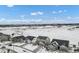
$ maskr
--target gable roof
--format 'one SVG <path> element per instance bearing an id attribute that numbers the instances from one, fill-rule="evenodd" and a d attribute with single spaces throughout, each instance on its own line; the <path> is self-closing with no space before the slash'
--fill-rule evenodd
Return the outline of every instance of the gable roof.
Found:
<path id="1" fill-rule="evenodd" d="M 29 36 L 25 37 L 27 38 L 31 40 L 32 40 L 36 37 L 34 36 Z"/>
<path id="2" fill-rule="evenodd" d="M 43 39 L 47 39 L 49 37 L 45 36 L 39 36 L 36 38 Z"/>
<path id="3" fill-rule="evenodd" d="M 62 45 L 64 45 L 68 47 L 69 43 L 69 41 L 67 40 L 63 40 L 57 39 L 53 39 L 51 42 L 51 43 L 55 41 L 61 46 Z"/>
<path id="4" fill-rule="evenodd" d="M 0 33 L 1 36 L 3 33 Z"/>
<path id="5" fill-rule="evenodd" d="M 13 39 L 22 39 L 20 38 L 25 39 L 25 37 L 23 36 L 17 36 L 12 38 Z"/>
<path id="6" fill-rule="evenodd" d="M 2 35 L 10 36 L 10 35 L 2 33 L 0 33 L 0 37 Z"/>

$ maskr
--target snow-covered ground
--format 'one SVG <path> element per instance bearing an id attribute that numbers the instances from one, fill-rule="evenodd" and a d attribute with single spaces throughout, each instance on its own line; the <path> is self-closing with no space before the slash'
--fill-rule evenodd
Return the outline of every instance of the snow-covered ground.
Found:
<path id="1" fill-rule="evenodd" d="M 16 43 L 17 45 L 12 44 L 12 46 L 7 45 L 3 43 L 0 43 L 0 53 L 5 52 L 7 52 L 7 49 L 9 49 L 15 53 L 15 52 L 18 53 L 34 53 L 32 52 L 28 49 L 27 48 L 25 49 L 20 46 L 21 45 Z M 1 47 L 6 47 L 4 49 Z M 18 45 L 19 45 L 19 46 L 18 47 Z"/>
<path id="2" fill-rule="evenodd" d="M 56 39 L 69 40 L 70 42 L 70 44 L 74 44 L 78 45 L 79 39 L 79 29 L 77 28 L 73 28 L 76 26 L 64 26 L 60 27 L 54 26 L 45 26 L 47 27 L 42 26 L 40 27 L 3 27 L 5 28 L 1 27 L 0 28 L 0 32 L 3 32 L 1 33 L 12 35 L 10 34 L 15 33 L 15 36 L 20 35 L 29 36 L 27 35 L 33 36 L 37 36 L 35 37 L 40 36 L 45 36 L 49 37 L 52 42 L 52 39 Z M 38 53 L 42 53 L 40 52 L 45 53 L 51 53 L 44 48 L 42 46 L 41 49 L 38 45 L 36 46 L 31 45 L 33 44 L 19 43 L 20 42 L 16 43 L 12 43 L 12 45 L 14 46 L 11 46 L 5 45 L 12 42 L 10 42 L 6 41 L 8 42 L 0 43 L 0 49 L 3 45 L 4 46 L 8 49 L 10 49 L 20 53 L 26 53 L 27 51 L 27 53 L 36 51 Z M 0 51 L 1 52 L 2 52 L 1 48 Z"/>
<path id="3" fill-rule="evenodd" d="M 37 48 L 39 47 L 37 46 L 35 46 L 31 44 L 26 44 L 28 45 L 24 45 L 23 47 L 28 49 L 32 51 L 36 49 Z"/>
<path id="4" fill-rule="evenodd" d="M 76 26 L 64 26 L 59 28 L 55 26 L 49 26 L 45 27 L 43 26 L 41 27 L 30 27 L 32 28 L 28 27 L 6 27 L 4 28 L 0 27 L 0 32 L 11 35 L 13 33 L 17 33 L 17 35 L 22 35 L 26 36 L 31 35 L 32 36 L 36 36 L 36 37 L 41 35 L 42 36 L 48 36 L 51 40 L 55 38 L 57 39 L 68 40 L 70 41 L 70 44 L 74 44 L 78 45 L 79 39 L 79 29 L 77 28 L 78 29 L 73 29 L 69 30 L 67 30 Z"/>

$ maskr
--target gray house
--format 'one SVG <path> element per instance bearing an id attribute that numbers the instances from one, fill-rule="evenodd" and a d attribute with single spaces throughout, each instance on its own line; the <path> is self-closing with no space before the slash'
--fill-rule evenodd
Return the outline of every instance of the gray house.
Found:
<path id="1" fill-rule="evenodd" d="M 17 36 L 12 38 L 12 42 L 24 42 L 25 38 L 24 36 Z"/>
<path id="2" fill-rule="evenodd" d="M 61 45 L 65 45 L 67 48 L 69 45 L 69 40 L 64 40 L 58 39 L 54 39 L 51 41 L 51 45 L 53 42 L 57 42 L 59 46 L 60 45 L 61 47 Z"/>
<path id="3" fill-rule="evenodd" d="M 0 34 L 0 42 L 6 41 L 10 41 L 10 37 L 11 39 L 10 35 L 5 34 L 1 33 Z"/>
<path id="4" fill-rule="evenodd" d="M 32 43 L 33 39 L 37 37 L 34 36 L 29 36 L 25 37 L 25 42 L 28 43 Z"/>
<path id="5" fill-rule="evenodd" d="M 43 45 L 44 46 L 50 44 L 50 38 L 46 36 L 38 36 L 37 39 L 36 43 L 39 45 Z"/>

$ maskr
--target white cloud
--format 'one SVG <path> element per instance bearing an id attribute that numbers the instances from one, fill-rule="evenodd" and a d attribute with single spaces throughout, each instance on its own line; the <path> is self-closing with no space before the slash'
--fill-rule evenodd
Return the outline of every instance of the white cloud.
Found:
<path id="1" fill-rule="evenodd" d="M 20 16 L 24 18 L 25 16 L 26 15 L 22 15 Z"/>
<path id="2" fill-rule="evenodd" d="M 7 5 L 7 7 L 14 7 L 14 5 Z"/>
<path id="3" fill-rule="evenodd" d="M 32 19 L 31 21 L 37 22 L 41 22 L 43 20 L 41 19 Z"/>
<path id="4" fill-rule="evenodd" d="M 58 13 L 63 13 L 67 12 L 67 10 L 59 10 Z"/>
<path id="5" fill-rule="evenodd" d="M 32 12 L 31 15 L 43 15 L 44 13 L 40 11 L 36 12 Z"/>
<path id="6" fill-rule="evenodd" d="M 67 12 L 67 10 L 59 10 L 55 11 L 52 11 L 53 14 L 61 14 Z"/>
<path id="7" fill-rule="evenodd" d="M 36 23 L 40 23 L 44 20 L 40 19 L 12 19 L 0 18 L 0 24 L 24 24 L 28 23 L 26 24 Z M 22 15 L 20 16 L 24 18 L 25 16 L 26 15 Z"/>
<path id="8" fill-rule="evenodd" d="M 58 13 L 63 13 L 64 11 L 63 10 L 59 10 Z"/>
<path id="9" fill-rule="evenodd" d="M 67 16 L 67 19 L 74 19 L 70 16 Z"/>
<path id="10" fill-rule="evenodd" d="M 43 15 L 43 12 L 38 11 L 37 13 L 40 15 Z"/>
<path id="11" fill-rule="evenodd" d="M 79 20 L 79 17 L 76 17 L 74 18 Z"/>
<path id="12" fill-rule="evenodd" d="M 21 19 L 24 19 L 25 17 L 25 15 L 20 15 Z"/>
<path id="13" fill-rule="evenodd" d="M 37 15 L 37 13 L 36 12 L 32 12 L 31 15 Z"/>
<path id="14" fill-rule="evenodd" d="M 75 16 L 74 17 L 72 16 L 67 16 L 67 19 L 70 19 L 79 20 L 79 17 Z"/>
<path id="15" fill-rule="evenodd" d="M 2 21 L 7 20 L 5 18 L 1 18 L 0 21 Z"/>

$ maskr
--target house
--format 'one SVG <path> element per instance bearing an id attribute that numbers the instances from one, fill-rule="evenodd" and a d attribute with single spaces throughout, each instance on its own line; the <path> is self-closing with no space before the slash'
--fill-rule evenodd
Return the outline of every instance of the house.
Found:
<path id="1" fill-rule="evenodd" d="M 34 36 L 29 36 L 25 37 L 25 39 L 26 43 L 32 43 L 33 39 L 37 37 Z"/>
<path id="2" fill-rule="evenodd" d="M 61 45 L 59 51 L 62 52 L 69 52 L 69 50 L 67 46 L 63 45 Z"/>
<path id="3" fill-rule="evenodd" d="M 12 38 L 12 42 L 24 42 L 25 38 L 24 36 L 16 36 Z"/>
<path id="4" fill-rule="evenodd" d="M 32 41 L 35 37 L 36 36 L 27 36 L 26 38 Z"/>
<path id="5" fill-rule="evenodd" d="M 55 39 L 53 39 L 50 44 L 46 46 L 46 49 L 51 51 L 60 50 L 58 51 L 68 52 L 69 41 L 65 40 Z"/>
<path id="6" fill-rule="evenodd" d="M 75 49 L 74 48 L 74 52 L 79 52 L 79 47 Z"/>
<path id="7" fill-rule="evenodd" d="M 50 44 L 50 38 L 46 36 L 38 36 L 37 39 L 36 43 L 39 45 L 43 45 L 44 46 Z"/>
<path id="8" fill-rule="evenodd" d="M 11 39 L 10 35 L 5 34 L 1 33 L 0 34 L 0 42 L 6 41 L 10 41 L 10 37 Z"/>
<path id="9" fill-rule="evenodd" d="M 46 49 L 46 50 L 50 51 L 48 50 L 53 51 L 57 50 L 58 49 L 54 46 L 50 44 L 45 47 Z"/>
<path id="10" fill-rule="evenodd" d="M 47 50 L 54 51 L 59 49 L 60 48 L 58 43 L 55 41 L 51 43 L 45 47 Z"/>
<path id="11" fill-rule="evenodd" d="M 69 41 L 67 40 L 62 40 L 58 39 L 54 39 L 51 41 L 51 45 L 53 42 L 57 42 L 59 46 L 64 45 L 67 47 L 69 46 Z"/>

